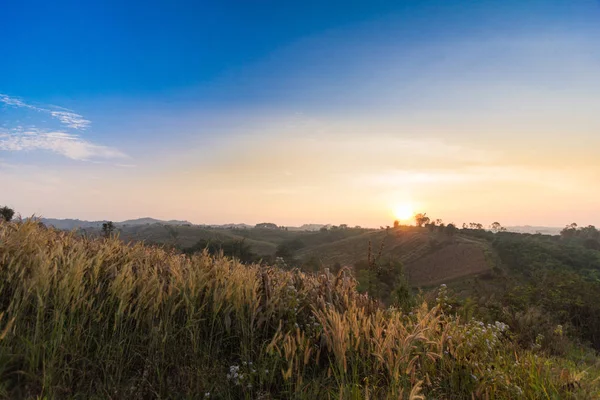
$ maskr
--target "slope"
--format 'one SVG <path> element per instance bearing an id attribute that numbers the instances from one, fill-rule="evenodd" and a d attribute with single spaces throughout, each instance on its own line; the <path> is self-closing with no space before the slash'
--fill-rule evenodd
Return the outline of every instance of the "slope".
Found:
<path id="1" fill-rule="evenodd" d="M 370 242 L 373 254 L 378 255 L 382 243 L 381 257 L 398 259 L 403 262 L 410 282 L 414 287 L 431 286 L 465 277 L 484 273 L 490 271 L 492 267 L 488 254 L 492 253 L 491 247 L 486 241 L 457 235 L 452 237 L 413 227 L 401 227 L 396 229 L 373 231 L 356 236 L 329 243 L 304 248 L 299 251 L 297 255 L 300 259 L 305 260 L 312 258 L 318 259 L 324 267 L 332 267 L 337 263 L 343 266 L 352 266 L 359 262 L 367 259 Z"/>

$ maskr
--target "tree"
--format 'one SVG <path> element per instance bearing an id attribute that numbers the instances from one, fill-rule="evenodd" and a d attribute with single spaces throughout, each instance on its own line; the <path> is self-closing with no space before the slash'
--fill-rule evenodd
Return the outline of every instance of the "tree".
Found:
<path id="1" fill-rule="evenodd" d="M 588 249 L 596 250 L 600 250 L 600 242 L 597 240 L 592 238 L 588 238 L 584 240 L 583 245 L 585 247 Z"/>
<path id="2" fill-rule="evenodd" d="M 449 236 L 453 236 L 458 230 L 454 223 L 449 223 L 445 228 L 445 233 Z"/>
<path id="3" fill-rule="evenodd" d="M 113 222 L 111 221 L 107 221 L 102 224 L 102 228 L 103 236 L 108 238 L 109 237 L 111 236 L 115 228 Z"/>
<path id="4" fill-rule="evenodd" d="M 478 230 L 483 230 L 483 224 L 479 223 L 472 222 L 470 223 L 469 224 L 469 229 Z"/>
<path id="5" fill-rule="evenodd" d="M 578 229 L 578 236 L 580 236 L 587 239 L 596 239 L 594 240 L 600 239 L 600 231 L 598 231 L 596 227 L 592 225 L 588 225 L 587 227 L 583 227 Z"/>
<path id="6" fill-rule="evenodd" d="M 16 212 L 12 209 L 6 206 L 4 206 L 0 208 L 0 218 L 7 222 L 10 222 L 12 219 L 15 213 Z"/>
<path id="7" fill-rule="evenodd" d="M 275 256 L 280 257 L 287 261 L 293 261 L 296 251 L 306 246 L 304 242 L 297 238 L 296 239 L 290 240 L 285 241 L 279 244 L 276 250 Z"/>
<path id="8" fill-rule="evenodd" d="M 400 225 L 399 221 L 397 220 L 395 220 L 393 226 L 394 228 L 398 228 Z"/>
<path id="9" fill-rule="evenodd" d="M 494 222 L 490 225 L 490 229 L 494 232 L 496 233 L 498 232 L 502 232 L 506 231 L 506 228 L 502 227 L 500 223 L 498 222 Z"/>
<path id="10" fill-rule="evenodd" d="M 415 222 L 418 227 L 422 227 L 426 224 L 430 222 L 430 218 L 428 217 L 427 217 L 426 213 L 419 213 L 415 215 Z"/>
<path id="11" fill-rule="evenodd" d="M 577 235 L 577 229 L 578 225 L 576 223 L 572 223 L 568 225 L 560 232 L 561 236 L 566 238 L 569 237 L 573 237 Z"/>

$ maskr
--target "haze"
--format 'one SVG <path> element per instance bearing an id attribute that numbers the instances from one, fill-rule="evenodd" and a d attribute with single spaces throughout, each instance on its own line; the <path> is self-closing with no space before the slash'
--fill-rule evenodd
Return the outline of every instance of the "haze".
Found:
<path id="1" fill-rule="evenodd" d="M 597 158 L 600 147 L 600 2 L 591 0 L 509 1 L 283 2 L 138 2 L 13 2 L 4 6 L 0 18 L 0 201 L 14 208 L 24 216 L 120 220 L 148 216 L 163 219 L 185 219 L 195 223 L 272 222 L 282 225 L 325 223 L 373 226 L 392 224 L 395 210 L 408 208 L 456 223 L 475 221 L 486 224 L 563 226 L 571 222 L 600 225 L 600 163 Z"/>

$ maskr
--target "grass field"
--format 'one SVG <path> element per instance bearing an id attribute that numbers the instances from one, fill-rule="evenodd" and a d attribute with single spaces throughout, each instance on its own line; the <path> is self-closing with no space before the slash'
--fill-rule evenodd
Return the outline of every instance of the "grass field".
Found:
<path id="1" fill-rule="evenodd" d="M 356 292 L 354 279 L 343 270 L 338 275 L 312 274 L 251 265 L 204 254 L 189 257 L 138 244 L 130 247 L 115 239 L 85 239 L 73 234 L 46 229 L 31 223 L 0 223 L 0 395 L 4 398 L 90 398 L 135 399 L 158 398 L 277 399 L 281 398 L 416 399 L 433 398 L 456 399 L 486 398 L 493 399 L 591 399 L 600 396 L 597 369 L 516 346 L 505 324 L 462 320 L 448 312 L 444 286 L 439 290 L 437 303 L 422 303 L 406 314 L 394 308 L 381 308 L 369 298 Z"/>

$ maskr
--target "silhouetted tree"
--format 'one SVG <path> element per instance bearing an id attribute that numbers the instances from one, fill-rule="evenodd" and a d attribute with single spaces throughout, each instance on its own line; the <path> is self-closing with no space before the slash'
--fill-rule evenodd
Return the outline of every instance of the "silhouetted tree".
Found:
<path id="1" fill-rule="evenodd" d="M 400 224 L 398 220 L 395 220 L 393 226 L 395 227 L 393 228 L 398 228 Z"/>
<path id="2" fill-rule="evenodd" d="M 454 223 L 449 223 L 445 228 L 445 233 L 449 236 L 453 236 L 458 230 Z"/>
<path id="3" fill-rule="evenodd" d="M 506 228 L 502 227 L 500 223 L 498 222 L 493 222 L 490 226 L 491 231 L 496 232 L 494 233 L 506 231 Z"/>
<path id="4" fill-rule="evenodd" d="M 16 212 L 12 209 L 6 206 L 4 206 L 0 208 L 0 219 L 1 217 L 4 221 L 9 222 L 11 221 L 15 213 Z"/>
<path id="5" fill-rule="evenodd" d="M 587 239 L 592 239 L 596 240 L 600 238 L 600 231 L 597 230 L 595 226 L 591 225 L 587 225 L 589 226 L 583 227 L 578 229 L 578 236 L 580 236 Z"/>
<path id="6" fill-rule="evenodd" d="M 422 227 L 426 224 L 429 223 L 430 219 L 431 218 L 427 217 L 426 213 L 419 213 L 415 215 L 415 222 L 418 227 Z"/>
<path id="7" fill-rule="evenodd" d="M 576 236 L 577 232 L 577 227 L 579 226 L 575 223 L 570 223 L 572 224 L 567 225 L 560 233 L 561 236 L 567 238 Z"/>
<path id="8" fill-rule="evenodd" d="M 479 223 L 472 222 L 470 223 L 469 224 L 469 229 L 478 230 L 483 230 L 483 224 Z"/>
<path id="9" fill-rule="evenodd" d="M 102 224 L 102 232 L 104 237 L 110 237 L 113 232 L 115 228 L 113 222 L 111 221 L 107 221 Z"/>

